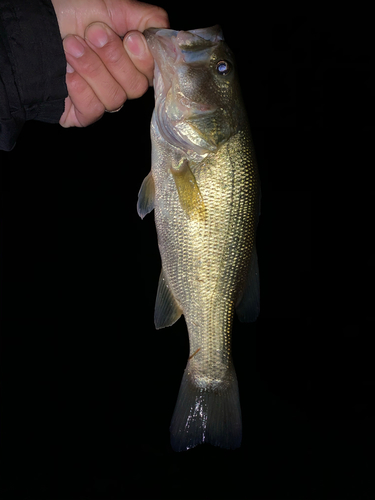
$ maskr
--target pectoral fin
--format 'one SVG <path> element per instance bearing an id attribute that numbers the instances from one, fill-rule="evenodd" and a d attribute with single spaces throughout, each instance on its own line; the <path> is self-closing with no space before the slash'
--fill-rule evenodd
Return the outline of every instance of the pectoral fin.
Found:
<path id="1" fill-rule="evenodd" d="M 154 209 L 155 193 L 155 186 L 151 171 L 145 178 L 142 183 L 138 196 L 137 209 L 138 214 L 142 219 L 149 213 Z"/>
<path id="2" fill-rule="evenodd" d="M 171 172 L 173 176 L 178 193 L 180 203 L 187 216 L 191 219 L 199 220 L 201 221 L 205 219 L 206 215 L 206 210 L 202 196 L 194 175 L 189 165 L 188 160 L 184 159 L 176 167 L 172 167 Z"/>
<path id="3" fill-rule="evenodd" d="M 173 325 L 180 317 L 182 313 L 182 311 L 175 299 L 162 269 L 159 280 L 154 315 L 154 321 L 156 329 L 159 329 Z"/>
<path id="4" fill-rule="evenodd" d="M 236 308 L 237 316 L 241 322 L 253 322 L 258 318 L 260 307 L 260 297 L 259 274 L 258 262 L 256 249 L 254 248 L 250 263 L 247 279 L 242 297 Z"/>

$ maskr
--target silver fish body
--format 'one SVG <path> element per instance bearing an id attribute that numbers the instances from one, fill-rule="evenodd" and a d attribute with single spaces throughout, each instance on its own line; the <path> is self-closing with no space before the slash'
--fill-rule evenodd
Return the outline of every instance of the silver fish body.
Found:
<path id="1" fill-rule="evenodd" d="M 241 321 L 255 321 L 259 311 L 259 277 L 255 243 L 255 236 L 259 212 L 260 192 L 258 175 L 250 132 L 239 88 L 233 56 L 224 41 L 220 27 L 186 31 L 147 29 L 145 35 L 155 60 L 155 108 L 151 124 L 152 154 L 152 169 L 142 184 L 138 201 L 138 213 L 142 218 L 154 208 L 162 266 L 155 308 L 155 324 L 157 329 L 172 325 L 183 313 L 189 333 L 190 354 L 184 374 L 171 424 L 171 444 L 175 451 L 185 450 L 204 442 L 227 448 L 240 447 L 242 433 L 241 414 L 237 381 L 231 354 L 231 334 L 235 309 Z"/>

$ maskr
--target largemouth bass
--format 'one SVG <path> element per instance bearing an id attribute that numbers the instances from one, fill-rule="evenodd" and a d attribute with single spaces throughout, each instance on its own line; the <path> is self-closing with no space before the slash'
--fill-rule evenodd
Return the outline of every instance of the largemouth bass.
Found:
<path id="1" fill-rule="evenodd" d="M 162 268 L 157 291 L 154 320 L 157 329 L 170 326 L 184 314 L 189 334 L 190 354 L 182 381 L 170 428 L 172 448 L 177 451 L 186 450 L 204 442 L 231 449 L 241 445 L 242 427 L 238 385 L 231 354 L 231 333 L 235 309 L 241 321 L 255 321 L 259 311 L 259 278 L 255 239 L 260 203 L 259 180 L 251 137 L 232 53 L 224 41 L 220 26 L 210 28 L 187 31 L 164 29 L 147 29 L 144 34 L 155 61 L 154 76 L 155 106 L 151 123 L 152 167 L 139 192 L 137 210 L 142 218 L 154 209 Z"/>

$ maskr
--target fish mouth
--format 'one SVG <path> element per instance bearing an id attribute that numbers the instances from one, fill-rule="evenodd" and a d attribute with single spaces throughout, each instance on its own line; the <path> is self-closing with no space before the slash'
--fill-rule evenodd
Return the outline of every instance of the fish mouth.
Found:
<path id="1" fill-rule="evenodd" d="M 223 40 L 223 35 L 220 26 L 216 25 L 209 28 L 198 29 L 187 31 L 180 31 L 162 28 L 150 28 L 144 31 L 144 35 L 155 62 L 154 73 L 154 86 L 156 99 L 165 99 L 173 84 L 173 78 L 176 72 L 176 68 L 180 65 L 188 63 L 197 62 L 207 59 L 209 53 L 218 43 Z M 197 114 L 213 112 L 217 107 L 201 103 L 196 102 L 178 92 L 174 96 L 179 103 L 180 107 L 189 113 L 189 111 Z"/>
<path id="2" fill-rule="evenodd" d="M 155 59 L 158 60 L 161 46 L 163 50 L 162 54 L 167 57 L 176 56 L 179 49 L 183 51 L 198 52 L 213 46 L 220 41 L 224 41 L 222 31 L 219 25 L 212 26 L 214 27 L 184 31 L 180 31 L 163 28 L 148 28 L 143 32 L 151 52 Z"/>
<path id="3" fill-rule="evenodd" d="M 197 154 L 201 159 L 211 152 L 217 151 L 219 144 L 215 130 L 215 120 L 210 120 L 220 110 L 217 102 L 201 89 L 200 85 L 205 85 L 202 76 L 210 63 L 211 57 L 218 45 L 223 39 L 221 28 L 217 25 L 210 28 L 182 31 L 153 28 L 145 30 L 144 34 L 150 50 L 154 58 L 154 83 L 155 105 L 153 117 L 153 122 L 158 131 L 167 142 L 189 153 L 192 157 Z M 205 99 L 199 99 L 203 95 Z"/>

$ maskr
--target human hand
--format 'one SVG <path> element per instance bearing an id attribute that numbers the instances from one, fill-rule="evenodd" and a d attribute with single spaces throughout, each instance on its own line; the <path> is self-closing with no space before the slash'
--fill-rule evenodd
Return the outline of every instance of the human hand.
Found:
<path id="1" fill-rule="evenodd" d="M 65 127 L 76 126 L 87 126 L 100 118 L 106 110 L 110 111 L 117 110 L 128 99 L 139 97 L 144 94 L 152 80 L 154 60 L 140 31 L 152 26 L 169 27 L 168 17 L 165 11 L 159 7 L 132 0 L 52 0 L 56 13 L 63 41 L 67 62 L 66 82 L 69 94 L 65 102 L 65 110 L 60 120 L 60 124 Z M 124 36 L 123 42 L 120 37 Z"/>

